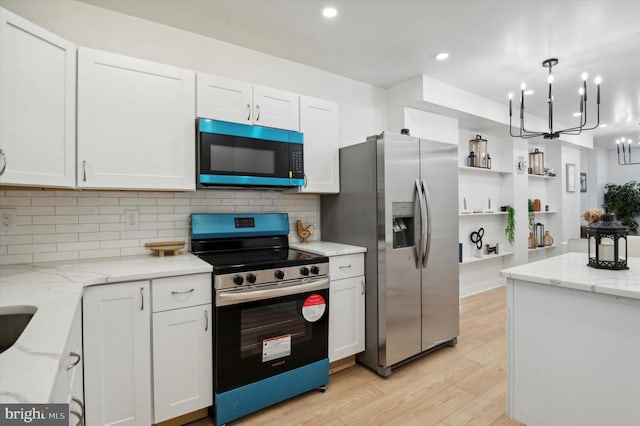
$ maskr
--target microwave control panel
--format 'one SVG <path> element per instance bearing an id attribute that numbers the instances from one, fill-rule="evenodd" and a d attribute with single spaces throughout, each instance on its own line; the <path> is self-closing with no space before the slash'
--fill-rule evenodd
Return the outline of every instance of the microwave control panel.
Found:
<path id="1" fill-rule="evenodd" d="M 304 178 L 304 169 L 303 148 L 303 144 L 291 144 L 290 154 L 290 158 L 291 178 Z"/>

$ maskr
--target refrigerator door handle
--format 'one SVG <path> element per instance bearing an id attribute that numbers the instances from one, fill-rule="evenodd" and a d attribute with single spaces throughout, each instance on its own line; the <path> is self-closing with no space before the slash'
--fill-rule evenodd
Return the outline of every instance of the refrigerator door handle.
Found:
<path id="1" fill-rule="evenodd" d="M 426 268 L 429 258 L 431 242 L 431 200 L 429 191 L 427 185 L 426 180 L 422 178 L 422 193 L 424 198 L 425 210 L 425 218 L 422 225 L 423 229 L 423 235 L 426 234 L 423 238 L 422 261 L 422 267 Z"/>
<path id="2" fill-rule="evenodd" d="M 424 223 L 426 211 L 424 198 L 421 186 L 419 179 L 415 179 L 415 183 L 416 197 L 418 198 L 420 209 L 420 226 L 419 241 L 415 244 L 416 256 L 416 269 L 420 269 L 420 265 L 422 261 L 422 248 L 424 239 Z"/>

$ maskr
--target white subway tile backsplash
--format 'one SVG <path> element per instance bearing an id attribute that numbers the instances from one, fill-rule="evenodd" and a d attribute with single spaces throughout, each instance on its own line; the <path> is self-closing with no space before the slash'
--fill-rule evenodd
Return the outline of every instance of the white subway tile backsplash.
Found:
<path id="1" fill-rule="evenodd" d="M 92 215 L 99 214 L 99 207 L 95 206 L 78 206 L 68 207 L 65 206 L 61 207 L 55 207 L 55 215 Z"/>
<path id="2" fill-rule="evenodd" d="M 64 252 L 42 253 L 37 253 L 33 255 L 33 261 L 36 262 L 61 261 L 70 260 L 75 260 L 79 259 L 79 252 L 75 251 L 70 251 L 68 252 Z"/>
<path id="3" fill-rule="evenodd" d="M 14 245 L 8 246 L 8 255 L 14 255 L 32 253 L 36 253 L 51 252 L 56 251 L 56 244 L 23 244 L 19 245 Z"/>
<path id="4" fill-rule="evenodd" d="M 60 252 L 63 251 L 81 251 L 86 250 L 97 249 L 100 247 L 100 243 L 97 241 L 92 241 L 88 242 L 81 242 L 61 243 L 57 243 L 56 247 L 56 251 Z"/>
<path id="5" fill-rule="evenodd" d="M 33 243 L 36 244 L 50 243 L 67 242 L 77 242 L 79 237 L 78 238 L 79 233 L 59 233 L 55 234 L 49 234 L 33 235 Z"/>
<path id="6" fill-rule="evenodd" d="M 151 253 L 144 246 L 145 242 L 156 241 L 185 240 L 189 248 L 189 221 L 191 213 L 222 213 L 287 212 L 290 216 L 291 228 L 290 239 L 297 241 L 294 227 L 295 219 L 302 219 L 305 224 L 314 224 L 316 231 L 311 239 L 320 238 L 319 222 L 320 198 L 316 195 L 282 193 L 278 191 L 226 190 L 200 190 L 191 192 L 63 191 L 40 190 L 36 191 L 10 190 L 0 191 L 0 207 L 16 208 L 16 229 L 12 231 L 0 231 L 0 264 L 26 263 L 112 256 L 123 256 Z M 126 231 L 124 227 L 124 213 L 127 209 L 139 211 L 139 231 Z"/>

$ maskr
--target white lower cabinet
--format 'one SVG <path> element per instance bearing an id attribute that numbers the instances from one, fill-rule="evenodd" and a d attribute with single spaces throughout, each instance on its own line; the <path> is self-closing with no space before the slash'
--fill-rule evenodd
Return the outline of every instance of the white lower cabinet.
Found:
<path id="1" fill-rule="evenodd" d="M 85 415 L 83 385 L 83 372 L 82 329 L 82 317 L 81 304 L 79 304 L 75 314 L 71 328 L 59 366 L 58 372 L 52 393 L 50 398 L 50 402 L 55 403 L 69 403 L 69 425 L 85 425 L 84 419 Z"/>
<path id="2" fill-rule="evenodd" d="M 364 315 L 365 299 L 364 254 L 355 254 L 330 257 L 330 277 L 329 350 L 329 361 L 333 362 L 363 351 L 365 346 L 365 319 Z"/>
<path id="3" fill-rule="evenodd" d="M 88 287 L 83 296 L 83 321 L 86 425 L 142 425 L 147 426 L 152 423 L 151 372 L 151 312 L 150 281 L 139 281 Z"/>
<path id="4" fill-rule="evenodd" d="M 154 424 L 213 405 L 212 340 L 212 309 L 211 274 L 197 274 L 195 275 L 165 278 L 152 280 L 153 304 L 152 326 L 153 332 L 153 372 Z"/>

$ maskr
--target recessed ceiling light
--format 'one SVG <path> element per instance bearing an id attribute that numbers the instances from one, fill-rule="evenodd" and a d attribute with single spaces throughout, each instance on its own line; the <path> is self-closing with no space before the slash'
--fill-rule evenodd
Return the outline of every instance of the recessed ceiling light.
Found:
<path id="1" fill-rule="evenodd" d="M 446 60 L 449 56 L 449 53 L 445 52 L 440 52 L 442 53 L 438 53 L 435 57 L 438 61 L 442 61 Z"/>
<path id="2" fill-rule="evenodd" d="M 332 18 L 336 16 L 337 14 L 337 10 L 333 7 L 327 7 L 323 9 L 322 14 L 327 18 Z"/>
<path id="3" fill-rule="evenodd" d="M 582 115 L 582 113 L 578 112 L 577 112 L 573 113 L 574 118 L 575 117 L 578 117 Z"/>
<path id="4" fill-rule="evenodd" d="M 601 124 L 600 123 L 600 127 L 604 127 L 602 128 L 609 126 L 605 123 Z"/>
<path id="5" fill-rule="evenodd" d="M 535 93 L 535 91 L 530 89 L 525 91 L 524 90 L 524 95 L 531 95 Z"/>

